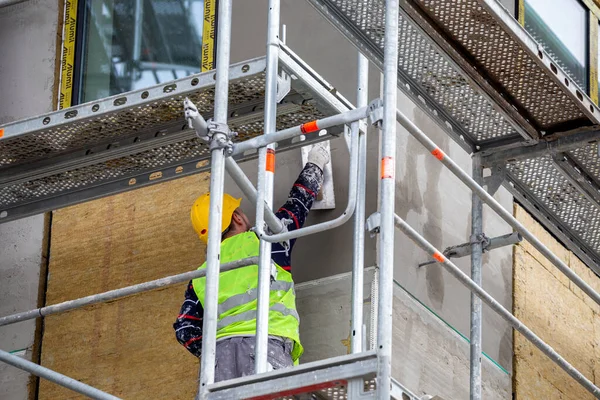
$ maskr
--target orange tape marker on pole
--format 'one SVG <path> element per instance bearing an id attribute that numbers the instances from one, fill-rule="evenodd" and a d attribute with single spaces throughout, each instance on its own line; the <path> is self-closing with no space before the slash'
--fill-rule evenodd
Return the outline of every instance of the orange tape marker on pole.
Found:
<path id="1" fill-rule="evenodd" d="M 445 156 L 445 155 L 441 149 L 437 148 L 430 153 L 435 156 L 437 159 L 441 161 Z"/>
<path id="2" fill-rule="evenodd" d="M 439 252 L 435 252 L 433 255 L 433 258 L 437 260 L 439 262 L 443 262 L 445 261 L 445 257 L 440 253 Z"/>
<path id="3" fill-rule="evenodd" d="M 394 178 L 394 172 L 395 166 L 392 157 L 386 156 L 388 157 L 383 157 L 381 161 L 381 179 L 392 178 Z"/>
<path id="4" fill-rule="evenodd" d="M 317 125 L 317 121 L 315 120 L 304 124 L 302 124 L 300 128 L 302 133 L 305 134 L 313 132 L 320 130 L 319 129 Z"/>
<path id="5" fill-rule="evenodd" d="M 272 149 L 267 149 L 266 160 L 266 171 L 274 173 L 275 169 L 275 151 Z"/>
<path id="6" fill-rule="evenodd" d="M 0 129 L 0 138 L 4 136 L 4 129 Z"/>

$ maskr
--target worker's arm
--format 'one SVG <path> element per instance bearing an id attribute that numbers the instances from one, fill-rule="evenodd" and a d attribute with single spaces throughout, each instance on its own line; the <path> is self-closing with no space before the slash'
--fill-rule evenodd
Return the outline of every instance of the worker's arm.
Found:
<path id="1" fill-rule="evenodd" d="M 176 321 L 173 325 L 177 340 L 189 351 L 196 356 L 200 358 L 202 346 L 202 339 L 203 309 L 197 297 L 190 280 L 185 293 L 185 300 L 182 306 Z"/>
<path id="2" fill-rule="evenodd" d="M 323 181 L 323 166 L 329 162 L 329 156 L 323 146 L 315 145 L 309 154 L 307 163 L 298 177 L 291 190 L 285 204 L 275 213 L 278 218 L 283 219 L 287 219 L 293 221 L 287 226 L 289 232 L 303 227 L 309 212 L 321 188 Z M 296 238 L 290 241 L 290 247 L 287 251 L 280 243 L 273 243 L 272 248 L 272 260 L 277 264 L 287 271 L 291 271 L 291 254 Z"/>

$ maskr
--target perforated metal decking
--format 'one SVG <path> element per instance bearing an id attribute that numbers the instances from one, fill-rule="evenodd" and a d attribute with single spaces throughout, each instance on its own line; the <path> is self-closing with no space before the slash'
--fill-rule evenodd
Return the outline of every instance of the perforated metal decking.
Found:
<path id="1" fill-rule="evenodd" d="M 248 400 L 337 400 L 358 399 L 367 400 L 376 398 L 376 388 L 377 356 L 374 350 L 362 353 L 340 356 L 300 365 L 292 369 L 281 369 L 258 375 L 248 376 L 214 384 L 209 387 L 209 399 L 216 400 L 225 400 L 243 398 L 251 392 L 253 397 Z M 398 400 L 417 400 L 431 397 L 429 396 L 419 397 L 397 381 L 392 378 L 392 385 L 391 398 Z M 279 392 L 274 393 L 274 388 L 286 388 Z"/>
<path id="2" fill-rule="evenodd" d="M 550 56 L 497 0 L 401 0 L 399 44 L 399 88 L 410 97 L 435 120 L 468 152 L 480 152 L 486 165 L 505 179 L 504 184 L 520 202 L 590 266 L 600 274 L 600 235 L 597 231 L 600 214 L 600 165 L 597 149 L 598 133 L 590 134 L 600 122 L 600 110 Z M 378 66 L 383 64 L 384 0 L 308 0 L 312 5 Z M 567 151 L 556 145 L 552 151 L 538 152 L 540 145 L 553 143 L 557 138 L 572 138 Z M 536 149 L 528 156 L 529 148 Z"/>
<path id="3" fill-rule="evenodd" d="M 209 148 L 187 126 L 183 112 L 183 99 L 189 97 L 207 119 L 213 114 L 214 71 L 192 76 L 143 90 L 135 91 L 0 127 L 4 135 L 0 139 L 0 222 L 54 209 L 208 169 Z M 292 77 L 290 90 L 278 106 L 277 128 L 281 129 L 349 110 L 352 106 L 290 51 L 282 46 L 279 67 Z M 263 134 L 264 83 L 266 63 L 263 57 L 232 65 L 230 69 L 229 104 L 230 128 L 239 133 L 236 142 Z M 331 137 L 315 132 L 296 139 L 278 143 L 280 151 Z M 236 156 L 237 160 L 255 157 L 254 153 Z M 341 133 L 341 128 L 329 130 L 328 134 Z"/>

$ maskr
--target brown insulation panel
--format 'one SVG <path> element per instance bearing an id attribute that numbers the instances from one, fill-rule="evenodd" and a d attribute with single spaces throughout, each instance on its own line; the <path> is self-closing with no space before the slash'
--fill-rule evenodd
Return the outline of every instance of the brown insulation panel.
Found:
<path id="1" fill-rule="evenodd" d="M 197 268 L 204 260 L 205 249 L 193 231 L 189 219 L 189 209 L 195 198 L 209 188 L 209 174 L 200 174 L 59 210 L 53 214 L 47 305 L 183 272 Z M 172 327 L 182 301 L 185 283 L 173 287 L 140 294 L 108 303 L 91 306 L 46 318 L 42 346 L 42 365 L 125 399 L 191 399 L 197 391 L 198 361 L 176 342 Z M 84 397 L 45 380 L 41 380 L 39 399 L 78 399 Z"/>
<path id="2" fill-rule="evenodd" d="M 596 385 L 600 383 L 600 306 L 594 302 L 560 272 L 526 241 L 515 247 L 514 258 L 514 315 L 523 322 Z M 593 399 L 595 398 L 520 334 L 515 331 L 514 338 L 514 372 L 513 389 L 515 393 L 515 399 L 570 399 L 574 400 Z M 515 216 L 522 223 L 572 269 L 597 291 L 600 291 L 600 279 L 574 255 L 568 251 L 547 232 L 528 214 L 520 206 L 515 206 Z"/>

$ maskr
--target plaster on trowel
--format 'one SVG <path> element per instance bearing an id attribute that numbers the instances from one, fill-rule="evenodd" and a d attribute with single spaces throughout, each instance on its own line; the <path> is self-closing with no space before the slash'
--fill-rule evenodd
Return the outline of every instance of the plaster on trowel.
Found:
<path id="1" fill-rule="evenodd" d="M 335 208 L 335 200 L 333 179 L 332 170 L 332 162 L 331 158 L 330 141 L 325 141 L 323 145 L 328 153 L 331 161 L 324 166 L 324 181 L 320 192 L 318 193 L 317 198 L 312 207 L 313 210 L 327 210 Z M 313 145 L 308 145 L 301 148 L 302 161 L 302 165 L 305 166 L 307 162 L 308 155 Z"/>

